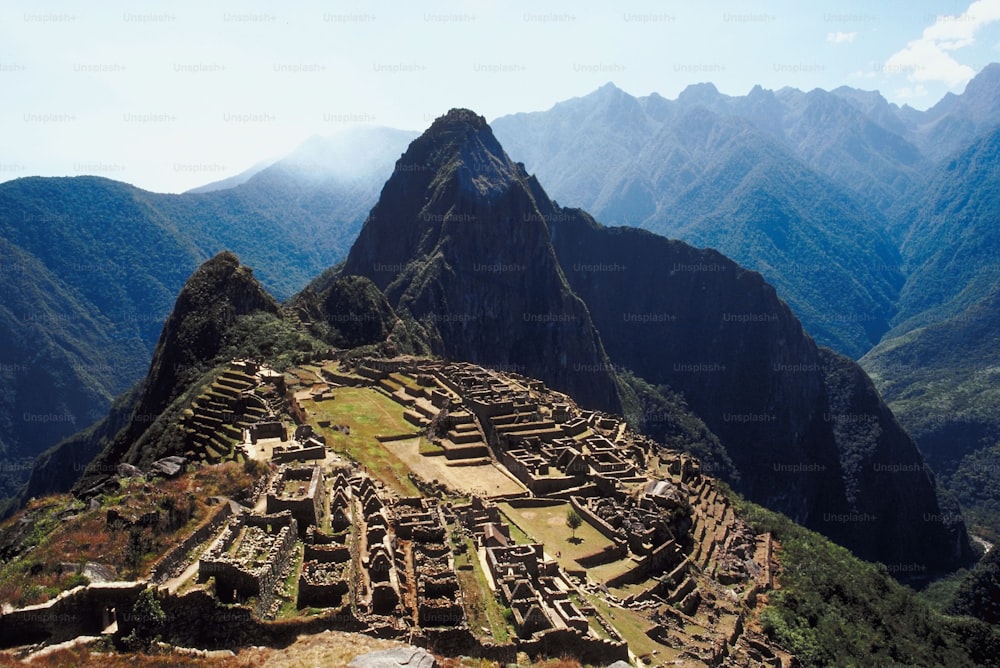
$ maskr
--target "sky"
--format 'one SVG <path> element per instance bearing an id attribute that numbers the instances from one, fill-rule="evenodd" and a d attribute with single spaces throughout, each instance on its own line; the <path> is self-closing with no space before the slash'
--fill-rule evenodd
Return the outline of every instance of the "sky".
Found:
<path id="1" fill-rule="evenodd" d="M 545 110 L 561 100 L 586 95 L 609 81 L 636 97 L 655 92 L 672 100 L 689 84 L 709 81 L 728 95 L 745 95 L 756 83 L 766 88 L 832 89 L 844 85 L 881 92 L 891 102 L 926 109 L 948 92 L 959 93 L 982 66 L 1000 59 L 1000 0 L 781 1 L 757 0 L 692 2 L 627 0 L 623 2 L 488 0 L 335 0 L 280 3 L 276 0 L 112 1 L 5 0 L 0 5 L 0 181 L 27 176 L 101 175 L 157 192 L 178 192 L 233 175 L 261 162 L 277 160 L 312 135 L 330 136 L 356 125 L 378 125 L 420 131 L 451 107 L 468 107 L 491 119 L 514 112 Z"/>

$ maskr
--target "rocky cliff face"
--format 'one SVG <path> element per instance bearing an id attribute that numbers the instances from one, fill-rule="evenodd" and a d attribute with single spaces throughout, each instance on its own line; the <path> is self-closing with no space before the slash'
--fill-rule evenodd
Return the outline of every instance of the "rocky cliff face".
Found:
<path id="1" fill-rule="evenodd" d="M 334 279 L 319 293 L 308 289 L 296 296 L 291 303 L 301 319 L 308 324 L 315 335 L 337 347 L 347 349 L 380 343 L 386 340 L 392 332 L 397 316 L 380 290 L 367 278 L 360 276 L 342 276 Z"/>
<path id="2" fill-rule="evenodd" d="M 640 230 L 628 228 L 604 228 L 578 210 L 555 209 L 548 214 L 555 246 L 572 288 L 586 301 L 612 360 L 656 385 L 667 385 L 683 394 L 692 409 L 721 440 L 740 474 L 740 488 L 747 496 L 803 522 L 844 495 L 833 471 L 837 466 L 832 438 L 822 419 L 823 389 L 817 350 L 783 302 L 758 274 L 745 270 L 715 251 L 702 250 Z"/>
<path id="3" fill-rule="evenodd" d="M 857 555 L 870 560 L 884 561 L 896 577 L 925 577 L 930 573 L 948 570 L 957 564 L 971 562 L 973 556 L 957 505 L 937 496 L 935 480 L 914 443 L 879 396 L 872 382 L 856 363 L 823 348 L 820 352 L 826 396 L 824 419 L 830 426 L 837 446 L 849 510 L 847 516 L 825 515 L 813 525 L 845 544 L 852 545 Z"/>
<path id="4" fill-rule="evenodd" d="M 409 314 L 423 327 L 434 354 L 533 375 L 553 387 L 572 394 L 582 406 L 620 411 L 620 400 L 608 360 L 585 305 L 568 287 L 555 255 L 544 218 L 533 195 L 539 190 L 520 166 L 508 159 L 483 118 L 465 110 L 454 110 L 439 119 L 402 155 L 340 273 L 366 276 L 383 291 L 397 312 Z"/>

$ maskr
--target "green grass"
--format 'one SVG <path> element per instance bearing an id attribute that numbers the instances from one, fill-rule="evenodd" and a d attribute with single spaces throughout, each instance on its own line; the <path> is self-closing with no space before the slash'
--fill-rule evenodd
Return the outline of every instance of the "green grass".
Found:
<path id="1" fill-rule="evenodd" d="M 422 438 L 419 447 L 419 453 L 424 456 L 442 456 L 445 454 L 444 450 L 440 445 L 433 443 L 426 439 Z"/>
<path id="2" fill-rule="evenodd" d="M 351 388 L 345 387 L 334 390 L 335 399 L 319 402 L 307 400 L 303 403 L 310 416 L 320 420 L 330 420 L 333 425 L 345 424 L 351 427 L 351 435 L 346 435 L 336 430 L 320 428 L 314 423 L 314 427 L 326 436 L 328 445 L 335 451 L 345 455 L 367 467 L 369 474 L 380 480 L 391 489 L 404 496 L 420 496 L 420 492 L 408 478 L 409 467 L 375 439 L 376 435 L 388 435 L 412 432 L 413 427 L 403 419 L 401 407 L 386 396 L 370 388 Z"/>
<path id="3" fill-rule="evenodd" d="M 400 373 L 393 373 L 388 377 L 396 384 L 406 388 L 408 392 L 419 390 L 419 386 L 414 378 L 408 375 Z"/>
<path id="4" fill-rule="evenodd" d="M 571 507 L 568 503 L 544 507 L 516 508 L 507 503 L 501 503 L 500 508 L 502 513 L 528 536 L 532 537 L 531 541 L 544 543 L 548 553 L 553 556 L 565 567 L 578 569 L 579 565 L 574 560 L 599 551 L 614 544 L 585 520 L 575 533 L 577 541 L 571 541 L 573 533 L 566 523 L 566 516 Z"/>
<path id="5" fill-rule="evenodd" d="M 463 593 L 469 624 L 475 634 L 479 635 L 479 627 L 488 626 L 495 641 L 502 644 L 509 640 L 511 632 L 504 618 L 503 609 L 491 591 L 478 559 L 473 542 L 470 538 L 463 538 L 467 548 L 464 554 L 456 555 L 455 561 L 456 571 Z M 465 564 L 472 564 L 472 571 L 459 569 L 458 567 Z"/>
<path id="6" fill-rule="evenodd" d="M 277 614 L 277 619 L 297 616 L 301 614 L 297 607 L 297 601 L 299 577 L 303 563 L 303 548 L 301 544 L 297 543 L 292 555 L 294 565 L 290 573 L 284 582 L 280 595 L 283 600 L 282 604 Z"/>
<path id="7" fill-rule="evenodd" d="M 634 564 L 630 558 L 617 561 L 588 568 L 588 576 L 594 581 L 601 582 L 605 582 L 621 575 L 632 568 Z M 619 596 L 621 592 L 616 592 Z"/>
<path id="8" fill-rule="evenodd" d="M 662 661 L 670 657 L 671 652 L 680 653 L 658 643 L 650 638 L 645 632 L 654 625 L 650 621 L 633 611 L 612 606 L 601 598 L 584 592 L 585 598 L 605 621 L 615 628 L 628 645 L 630 650 L 640 657 L 653 654 L 651 652 L 658 651 L 657 658 Z"/>

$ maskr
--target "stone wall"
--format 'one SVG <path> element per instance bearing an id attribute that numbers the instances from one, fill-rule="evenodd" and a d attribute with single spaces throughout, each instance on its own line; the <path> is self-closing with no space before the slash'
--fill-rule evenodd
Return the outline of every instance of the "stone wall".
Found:
<path id="1" fill-rule="evenodd" d="M 146 586 L 146 582 L 115 582 L 94 584 L 74 588 L 45 603 L 17 609 L 0 615 L 0 647 L 4 648 L 42 642 L 55 643 L 67 641 L 82 635 L 98 635 L 111 623 L 119 618 L 125 620 L 139 594 Z"/>
<path id="2" fill-rule="evenodd" d="M 202 525 L 183 541 L 172 548 L 153 566 L 150 580 L 155 583 L 162 583 L 177 573 L 184 564 L 186 559 L 195 548 L 219 532 L 223 525 L 233 514 L 232 504 L 225 500 Z"/>
<path id="3" fill-rule="evenodd" d="M 232 597 L 240 598 L 257 597 L 256 611 L 267 611 L 273 601 L 283 566 L 290 559 L 296 545 L 297 523 L 288 510 L 274 515 L 243 515 L 231 519 L 228 526 L 202 556 L 199 562 L 199 581 L 204 581 L 211 577 L 215 578 L 217 596 L 224 602 L 234 602 Z M 243 528 L 257 528 L 274 537 L 261 566 L 243 563 L 235 556 L 228 554 Z"/>
<path id="4" fill-rule="evenodd" d="M 272 482 L 266 498 L 266 510 L 270 514 L 288 511 L 296 519 L 300 533 L 304 536 L 309 525 L 318 525 L 322 513 L 323 475 L 321 467 L 295 468 L 284 465 Z M 306 488 L 302 494 L 290 493 L 289 487 L 297 483 L 302 485 Z"/>

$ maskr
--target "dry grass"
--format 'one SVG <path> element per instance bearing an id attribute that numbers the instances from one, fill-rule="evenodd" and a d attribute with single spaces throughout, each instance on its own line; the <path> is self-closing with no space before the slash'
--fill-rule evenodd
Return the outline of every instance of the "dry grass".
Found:
<path id="1" fill-rule="evenodd" d="M 582 524 L 575 532 L 576 540 L 571 540 L 575 534 L 566 524 L 567 513 L 571 507 L 568 503 L 542 507 L 515 508 L 508 503 L 499 504 L 502 513 L 535 541 L 544 543 L 546 552 L 555 557 L 564 568 L 579 568 L 576 559 L 592 554 L 612 545 L 611 541 L 600 533 L 584 519 Z"/>
<path id="2" fill-rule="evenodd" d="M 250 487 L 259 475 L 259 467 L 228 462 L 201 468 L 170 481 L 147 482 L 138 478 L 124 481 L 118 493 L 101 498 L 101 507 L 91 509 L 68 497 L 54 497 L 36 502 L 14 517 L 11 523 L 28 516 L 35 523 L 28 540 L 38 547 L 0 568 L 0 602 L 19 607 L 47 601 L 62 591 L 87 581 L 75 573 L 74 565 L 94 562 L 114 567 L 122 580 L 146 576 L 153 563 L 212 512 L 206 501 L 210 496 L 234 496 Z M 138 524 L 138 519 L 155 512 L 155 523 Z M 109 524 L 108 514 L 114 512 L 124 520 Z"/>
<path id="3" fill-rule="evenodd" d="M 283 648 L 248 648 L 231 657 L 194 657 L 182 652 L 140 653 L 107 653 L 95 647 L 83 646 L 60 650 L 28 662 L 19 661 L 10 653 L 0 651 L 0 667 L 60 668 L 70 666 L 81 668 L 167 668 L 180 667 L 225 668 L 310 668 L 327 665 L 331 668 L 345 668 L 356 656 L 389 648 L 406 646 L 406 643 L 369 637 L 362 634 L 328 631 L 320 634 L 299 637 L 293 644 Z M 485 659 L 437 657 L 439 668 L 500 668 L 500 664 Z M 522 668 L 582 668 L 577 660 L 569 658 L 555 658 L 524 664 Z"/>

